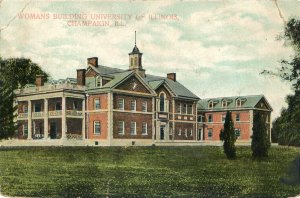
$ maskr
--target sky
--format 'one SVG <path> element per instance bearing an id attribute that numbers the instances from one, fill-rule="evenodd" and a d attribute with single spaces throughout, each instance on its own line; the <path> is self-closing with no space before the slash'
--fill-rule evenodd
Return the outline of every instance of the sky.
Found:
<path id="1" fill-rule="evenodd" d="M 300 1 L 277 1 L 278 8 L 275 1 L 156 1 L 135 0 L 127 1 L 119 1 L 47 0 L 43 1 L 27 0 L 0 0 L 0 55 L 4 58 L 12 58 L 22 57 L 29 58 L 40 66 L 55 79 L 70 77 L 76 77 L 76 69 L 88 67 L 85 60 L 89 57 L 98 57 L 101 65 L 125 69 L 129 68 L 128 54 L 134 46 L 135 38 L 133 31 L 137 32 L 136 43 L 143 55 L 143 67 L 148 74 L 163 76 L 171 72 L 176 72 L 178 81 L 184 85 L 201 98 L 264 94 L 274 110 L 272 114 L 273 119 L 279 115 L 281 108 L 288 106 L 285 102 L 285 95 L 292 93 L 291 85 L 275 77 L 259 74 L 264 70 L 276 71 L 280 66 L 279 61 L 283 59 L 290 60 L 294 54 L 293 49 L 277 37 L 283 33 L 284 22 L 293 17 L 299 17 Z"/>

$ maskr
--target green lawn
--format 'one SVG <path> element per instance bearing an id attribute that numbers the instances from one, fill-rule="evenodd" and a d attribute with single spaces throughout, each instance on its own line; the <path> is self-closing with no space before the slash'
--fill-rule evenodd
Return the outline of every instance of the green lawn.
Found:
<path id="1" fill-rule="evenodd" d="M 300 194 L 300 185 L 288 185 L 280 183 L 280 178 L 285 176 L 291 163 L 300 152 L 300 148 L 273 147 L 270 151 L 270 158 L 260 161 L 251 159 L 251 149 L 247 147 L 238 147 L 238 159 L 231 161 L 226 159 L 221 147 L 98 147 L 47 147 L 43 148 L 0 148 L 0 177 L 1 193 L 8 196 L 55 197 L 101 197 L 105 196 L 114 197 L 221 197 L 285 197 Z"/>

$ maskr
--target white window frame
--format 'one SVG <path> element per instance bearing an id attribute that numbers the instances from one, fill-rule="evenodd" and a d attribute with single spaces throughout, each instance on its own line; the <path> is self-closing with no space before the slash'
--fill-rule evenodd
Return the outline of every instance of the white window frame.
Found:
<path id="1" fill-rule="evenodd" d="M 136 122 L 131 122 L 130 125 L 130 135 L 136 135 L 137 134 L 136 131 Z M 134 131 L 132 134 L 132 124 L 134 124 Z"/>
<path id="2" fill-rule="evenodd" d="M 208 139 L 212 139 L 213 137 L 213 130 L 214 129 L 210 128 L 208 130 L 208 137 L 207 135 Z M 209 135 L 211 131 L 211 138 Z"/>
<path id="3" fill-rule="evenodd" d="M 118 98 L 118 109 L 120 110 L 124 110 L 124 105 L 125 101 L 124 98 Z M 122 106 L 120 109 L 120 102 L 121 101 Z"/>
<path id="4" fill-rule="evenodd" d="M 148 105 L 147 101 L 143 101 L 142 104 L 142 112 L 147 112 L 147 105 Z"/>
<path id="5" fill-rule="evenodd" d="M 198 115 L 197 123 L 198 121 L 198 123 L 202 123 L 203 121 L 203 115 Z M 199 120 L 199 118 L 200 118 L 200 119 Z"/>
<path id="6" fill-rule="evenodd" d="M 184 114 L 185 114 L 189 113 L 187 112 L 188 106 L 188 104 L 185 103 L 183 106 L 184 108 Z"/>
<path id="7" fill-rule="evenodd" d="M 187 134 L 187 127 L 185 130 L 185 137 L 189 136 Z"/>
<path id="8" fill-rule="evenodd" d="M 193 105 L 191 104 L 187 104 L 187 114 L 192 115 L 193 113 Z M 190 113 L 188 112 L 189 108 L 191 109 L 191 112 Z M 190 106 L 191 106 L 192 107 L 190 107 Z"/>
<path id="9" fill-rule="evenodd" d="M 192 138 L 193 134 L 193 129 L 190 129 L 190 135 Z"/>
<path id="10" fill-rule="evenodd" d="M 101 135 L 101 122 L 99 121 L 94 121 L 94 129 L 93 134 L 96 135 Z M 99 125 L 99 133 L 96 133 L 96 123 L 100 124 Z"/>
<path id="11" fill-rule="evenodd" d="M 132 111 L 136 111 L 136 100 L 131 100 L 130 103 L 130 110 Z M 134 107 L 133 105 L 134 103 Z M 133 107 L 135 108 L 132 108 Z"/>
<path id="12" fill-rule="evenodd" d="M 237 99 L 236 102 L 236 107 L 241 107 L 242 105 L 242 103 L 241 99 Z"/>
<path id="13" fill-rule="evenodd" d="M 25 134 L 25 128 L 27 129 L 27 136 L 28 136 L 28 123 L 25 123 L 23 124 L 23 136 L 25 136 L 26 134 Z M 25 126 L 27 126 L 25 127 Z"/>
<path id="14" fill-rule="evenodd" d="M 147 122 L 142 122 L 142 135 L 148 135 L 148 129 Z M 145 133 L 144 131 L 145 128 Z"/>
<path id="15" fill-rule="evenodd" d="M 23 113 L 28 113 L 28 105 L 23 105 Z"/>
<path id="16" fill-rule="evenodd" d="M 123 121 L 119 121 L 118 124 L 118 134 L 123 135 L 125 134 L 125 122 Z M 120 129 L 120 123 L 122 126 L 122 132 Z"/>
<path id="17" fill-rule="evenodd" d="M 166 105 L 166 94 L 163 92 L 162 91 L 159 95 L 159 96 L 158 110 L 161 112 L 167 112 Z M 163 109 L 161 109 L 161 96 L 163 96 Z"/>
<path id="18" fill-rule="evenodd" d="M 181 136 L 182 134 L 182 130 L 183 129 L 179 128 L 178 135 Z"/>
<path id="19" fill-rule="evenodd" d="M 94 110 L 98 110 L 101 109 L 101 102 L 100 98 L 94 98 Z M 97 109 L 97 107 L 96 103 L 97 105 L 96 101 L 98 101 L 99 106 Z"/>

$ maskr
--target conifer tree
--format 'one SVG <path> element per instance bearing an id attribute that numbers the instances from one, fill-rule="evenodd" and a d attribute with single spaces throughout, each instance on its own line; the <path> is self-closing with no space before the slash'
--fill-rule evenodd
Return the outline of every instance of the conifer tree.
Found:
<path id="1" fill-rule="evenodd" d="M 268 150 L 270 147 L 270 142 L 269 137 L 267 133 L 266 122 L 264 118 L 261 114 L 260 112 L 255 112 L 254 116 L 253 125 L 253 131 L 251 147 L 252 151 L 252 156 L 255 157 L 267 157 L 268 155 Z"/>
<path id="2" fill-rule="evenodd" d="M 220 141 L 221 139 L 224 143 L 223 144 L 224 151 L 228 159 L 235 159 L 236 157 L 236 150 L 235 145 L 236 137 L 234 129 L 234 125 L 230 111 L 227 111 L 226 117 L 225 119 L 224 128 L 220 133 Z"/>

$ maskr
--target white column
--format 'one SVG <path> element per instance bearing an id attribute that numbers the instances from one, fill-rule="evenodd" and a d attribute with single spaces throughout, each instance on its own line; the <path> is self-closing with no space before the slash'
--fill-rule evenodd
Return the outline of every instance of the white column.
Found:
<path id="1" fill-rule="evenodd" d="M 48 100 L 46 97 L 44 100 L 44 139 L 47 139 L 48 137 L 48 130 L 49 132 L 48 127 Z"/>
<path id="2" fill-rule="evenodd" d="M 112 141 L 112 135 L 113 137 L 112 133 L 113 131 L 112 129 L 113 125 L 112 114 L 113 107 L 112 100 L 112 94 L 110 91 L 108 94 L 108 124 L 107 137 L 109 145 L 111 145 Z"/>
<path id="3" fill-rule="evenodd" d="M 155 105 L 155 97 L 152 97 L 152 140 L 153 144 L 155 141 L 155 137 L 154 139 L 156 131 L 155 124 L 155 107 L 154 109 Z"/>
<path id="4" fill-rule="evenodd" d="M 196 123 L 195 130 L 195 141 L 198 141 L 198 113 L 197 106 L 197 102 L 194 102 L 194 104 L 192 110 L 193 111 L 195 111 L 195 125 Z M 201 136 L 200 139 L 201 141 Z"/>
<path id="5" fill-rule="evenodd" d="M 172 103 L 172 108 L 173 112 L 171 113 L 173 113 L 172 120 L 173 120 L 172 125 L 172 140 L 176 139 L 175 138 L 175 115 L 176 109 L 175 111 L 176 105 L 175 106 L 175 101 L 173 98 Z"/>
<path id="6" fill-rule="evenodd" d="M 28 138 L 26 139 L 32 139 L 32 107 L 31 100 L 29 100 L 28 103 Z"/>
<path id="7" fill-rule="evenodd" d="M 66 98 L 64 95 L 62 98 L 62 135 L 61 139 L 65 139 L 66 137 Z"/>
<path id="8" fill-rule="evenodd" d="M 82 116 L 83 114 L 82 123 L 82 138 L 84 141 L 85 137 L 85 121 L 86 123 L 85 114 L 85 99 L 83 99 L 82 102 Z"/>

